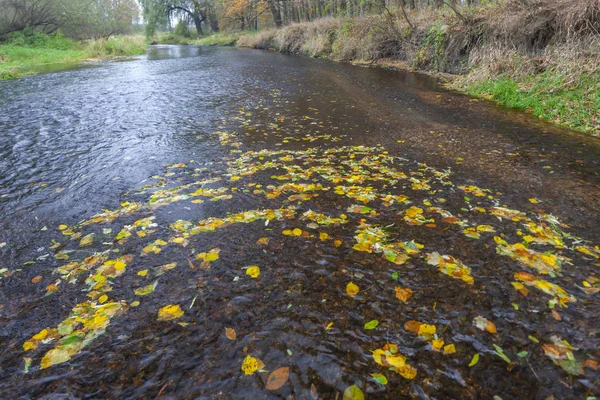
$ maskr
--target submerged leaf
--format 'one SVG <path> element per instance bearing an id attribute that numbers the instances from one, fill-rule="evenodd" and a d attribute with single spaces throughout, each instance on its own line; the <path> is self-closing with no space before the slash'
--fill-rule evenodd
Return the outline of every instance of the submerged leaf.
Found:
<path id="1" fill-rule="evenodd" d="M 353 298 L 357 295 L 359 291 L 359 287 L 355 284 L 352 282 L 351 282 L 347 284 L 346 288 L 346 292 L 349 296 Z"/>
<path id="2" fill-rule="evenodd" d="M 361 389 L 356 386 L 357 385 L 353 385 L 346 388 L 343 394 L 343 400 L 364 400 L 364 395 Z"/>
<path id="3" fill-rule="evenodd" d="M 177 305 L 168 305 L 161 308 L 158 313 L 158 320 L 161 321 L 165 321 L 172 320 L 176 319 L 180 317 L 184 314 L 183 310 L 181 310 L 180 306 L 176 304 Z"/>
<path id="4" fill-rule="evenodd" d="M 267 380 L 266 389 L 269 390 L 277 390 L 283 386 L 287 381 L 289 377 L 289 367 L 282 367 L 273 371 L 269 376 Z"/>

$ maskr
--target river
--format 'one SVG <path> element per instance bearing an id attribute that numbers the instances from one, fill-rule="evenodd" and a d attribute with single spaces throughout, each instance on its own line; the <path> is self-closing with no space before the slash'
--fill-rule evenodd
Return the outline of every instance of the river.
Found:
<path id="1" fill-rule="evenodd" d="M 370 398 L 584 398 L 600 394 L 599 359 L 600 307 L 600 140 L 556 127 L 522 113 L 446 90 L 433 77 L 246 49 L 151 45 L 146 56 L 122 62 L 94 64 L 0 83 L 0 397 L 63 398 L 258 398 L 336 399 L 355 390 Z"/>

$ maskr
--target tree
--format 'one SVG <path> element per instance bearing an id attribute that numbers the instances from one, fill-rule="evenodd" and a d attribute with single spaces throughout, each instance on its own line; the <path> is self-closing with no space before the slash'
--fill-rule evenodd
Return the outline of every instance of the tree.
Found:
<path id="1" fill-rule="evenodd" d="M 150 26 L 155 27 L 159 22 L 161 18 L 166 16 L 167 20 L 175 17 L 186 18 L 193 21 L 198 34 L 203 36 L 203 24 L 208 19 L 212 30 L 218 30 L 218 23 L 214 14 L 213 6 L 210 1 L 206 0 L 142 0 L 143 12 L 144 17 Z"/>

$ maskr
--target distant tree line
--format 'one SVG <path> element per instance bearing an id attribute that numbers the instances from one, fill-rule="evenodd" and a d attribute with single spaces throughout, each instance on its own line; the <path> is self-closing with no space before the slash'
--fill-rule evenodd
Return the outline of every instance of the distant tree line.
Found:
<path id="1" fill-rule="evenodd" d="M 222 27 L 237 29 L 259 29 L 259 20 L 266 21 L 269 26 L 279 27 L 295 22 L 310 21 L 324 16 L 345 17 L 352 17 L 385 13 L 430 7 L 440 8 L 445 7 L 453 8 L 458 14 L 461 8 L 496 3 L 503 0 L 140 0 L 149 35 L 153 34 L 156 29 L 167 29 L 173 21 L 183 21 L 188 25 L 193 25 L 200 36 L 207 31 L 217 32 Z M 518 0 L 526 4 L 531 0 Z"/>
<path id="2" fill-rule="evenodd" d="M 138 22 L 140 10 L 138 3 L 134 0 L 0 0 L 0 37 L 5 37 L 11 33 L 27 31 L 35 32 L 50 33 L 60 30 L 65 35 L 80 39 L 107 37 L 119 34 L 129 33 Z"/>

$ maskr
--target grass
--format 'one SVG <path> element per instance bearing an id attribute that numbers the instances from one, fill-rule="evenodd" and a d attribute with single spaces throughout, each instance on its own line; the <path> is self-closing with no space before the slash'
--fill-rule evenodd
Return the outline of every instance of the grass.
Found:
<path id="1" fill-rule="evenodd" d="M 51 65 L 60 64 L 74 64 L 85 60 L 144 54 L 147 44 L 143 36 L 121 36 L 108 39 L 101 39 L 85 41 L 77 41 L 64 37 L 60 33 L 53 35 L 33 34 L 29 35 L 18 34 L 12 36 L 10 40 L 0 45 L 0 80 L 12 79 L 43 72 Z"/>
<path id="2" fill-rule="evenodd" d="M 212 34 L 207 36 L 199 37 L 195 34 L 191 34 L 190 37 L 186 37 L 174 34 L 175 33 L 161 33 L 152 38 L 152 43 L 159 44 L 184 45 L 222 46 L 235 46 L 238 39 L 243 35 L 250 35 L 253 33 L 245 31 L 247 32 L 228 32 Z"/>

